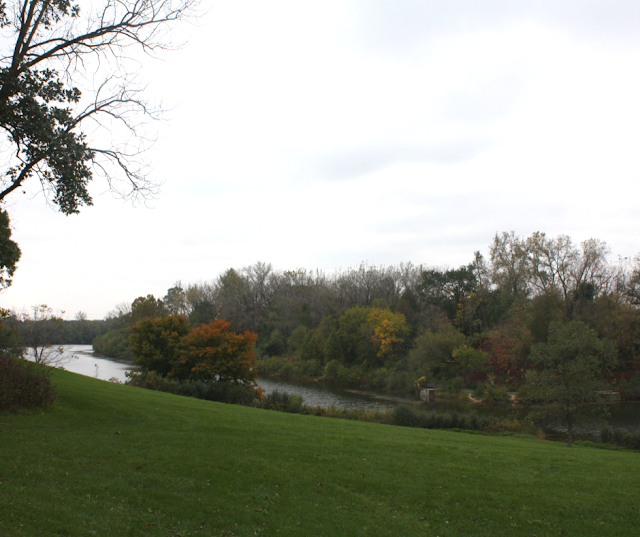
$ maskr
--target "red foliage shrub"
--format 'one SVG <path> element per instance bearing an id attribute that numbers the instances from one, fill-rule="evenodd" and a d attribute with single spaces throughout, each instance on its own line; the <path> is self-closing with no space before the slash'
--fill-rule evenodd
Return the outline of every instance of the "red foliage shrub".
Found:
<path id="1" fill-rule="evenodd" d="M 184 339 L 184 350 L 174 367 L 171 375 L 177 378 L 192 380 L 203 380 L 214 379 L 225 382 L 243 383 L 254 387 L 257 376 L 256 359 L 254 351 L 254 346 L 257 340 L 257 335 L 248 331 L 239 334 L 229 330 L 230 323 L 220 320 L 216 320 L 192 330 Z"/>

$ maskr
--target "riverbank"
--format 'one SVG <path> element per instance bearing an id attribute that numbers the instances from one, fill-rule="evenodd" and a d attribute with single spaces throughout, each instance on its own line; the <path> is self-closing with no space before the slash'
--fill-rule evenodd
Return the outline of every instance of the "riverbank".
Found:
<path id="1" fill-rule="evenodd" d="M 396 393 L 323 383 L 315 381 L 292 381 L 269 376 L 259 381 L 259 385 L 267 394 L 276 391 L 302 397 L 306 405 L 326 407 L 334 406 L 341 410 L 363 409 L 367 411 L 384 411 L 393 409 L 397 404 L 417 401 L 417 395 L 412 399 L 400 396 Z M 68 354 L 79 357 L 64 364 L 66 369 L 92 377 L 107 380 L 114 377 L 121 382 L 126 380 L 125 372 L 135 367 L 131 363 L 121 362 L 94 354 L 91 346 L 74 346 L 64 346 Z M 447 394 L 437 398 L 435 409 L 444 412 L 465 412 L 472 411 L 484 416 L 495 416 L 501 419 L 524 421 L 528 410 L 505 402 L 493 404 L 472 404 L 467 390 L 460 399 Z M 640 434 L 640 402 L 610 404 L 608 425 L 613 428 L 623 428 L 635 434 Z M 595 422 L 592 426 L 579 427 L 576 431 L 576 439 L 599 442 L 603 424 Z M 545 432 L 548 439 L 564 441 L 567 433 L 560 427 L 548 428 Z"/>
<path id="2" fill-rule="evenodd" d="M 102 356 L 94 352 L 92 345 L 62 345 L 58 348 L 64 349 L 57 366 L 68 371 L 103 380 L 109 380 L 114 379 L 121 383 L 127 381 L 126 372 L 136 368 L 130 360 L 119 360 L 112 357 Z M 29 360 L 29 353 L 27 357 Z"/>
<path id="3" fill-rule="evenodd" d="M 404 403 L 419 400 L 420 387 L 424 387 L 424 378 L 420 378 L 407 372 L 384 368 L 366 369 L 356 366 L 350 368 L 337 363 L 329 364 L 324 367 L 316 360 L 300 360 L 279 356 L 263 358 L 257 362 L 260 376 L 267 379 L 298 383 L 315 383 L 329 385 L 348 391 L 399 403 Z M 493 385 L 486 387 L 481 383 L 476 389 L 473 397 L 466 395 L 473 390 L 464 389 L 464 385 L 448 386 L 440 385 L 436 389 L 439 402 L 458 402 L 461 398 L 476 403 L 507 401 L 515 402 L 516 396 L 515 392 L 508 392 L 504 389 Z"/>
<path id="4" fill-rule="evenodd" d="M 60 399 L 46 411 L 0 415 L 3 459 L 12 463 L 2 467 L 0 478 L 0 534 L 16 536 L 93 535 L 201 536 L 304 535 L 514 535 L 595 535 L 636 536 L 639 493 L 636 476 L 640 470 L 638 453 L 596 450 L 525 438 L 486 437 L 443 431 L 415 429 L 282 413 L 203 401 L 104 382 L 61 371 L 52 371 Z"/>

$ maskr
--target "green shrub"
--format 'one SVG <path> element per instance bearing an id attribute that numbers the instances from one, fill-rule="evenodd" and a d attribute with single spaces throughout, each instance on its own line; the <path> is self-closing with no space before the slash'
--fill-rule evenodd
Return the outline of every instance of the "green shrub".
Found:
<path id="1" fill-rule="evenodd" d="M 295 353 L 300 349 L 303 344 L 309 330 L 306 326 L 302 325 L 298 325 L 292 332 L 289 338 L 289 347 L 291 351 Z"/>
<path id="2" fill-rule="evenodd" d="M 613 430 L 612 438 L 613 442 L 614 443 L 618 445 L 624 445 L 626 434 L 627 436 L 627 431 L 623 429 L 617 428 Z"/>
<path id="3" fill-rule="evenodd" d="M 325 339 L 321 330 L 317 328 L 306 333 L 303 342 L 300 347 L 299 354 L 301 359 L 306 361 L 309 360 L 316 360 L 319 362 L 323 362 L 325 353 Z"/>
<path id="4" fill-rule="evenodd" d="M 248 405 L 258 398 L 256 392 L 247 386 L 242 384 L 235 384 L 231 382 L 211 382 L 198 381 L 189 383 L 181 383 L 181 387 L 183 386 L 193 391 L 193 397 L 206 400 L 221 402 L 232 404 L 243 404 Z M 184 395 L 189 395 L 181 390 L 177 394 Z"/>
<path id="5" fill-rule="evenodd" d="M 295 370 L 293 364 L 289 361 L 285 361 L 280 367 L 278 370 L 278 376 L 283 377 L 281 378 L 287 379 L 291 378 L 294 374 Z"/>
<path id="6" fill-rule="evenodd" d="M 459 376 L 454 378 L 446 383 L 443 389 L 444 392 L 452 396 L 458 397 L 464 388 L 465 386 L 464 379 Z"/>
<path id="7" fill-rule="evenodd" d="M 537 401 L 534 396 L 534 392 L 533 387 L 527 384 L 524 384 L 518 388 L 516 397 L 517 401 L 526 405 L 533 404 Z"/>
<path id="8" fill-rule="evenodd" d="M 474 413 L 455 412 L 421 411 L 409 405 L 400 405 L 390 412 L 392 424 L 413 427 L 418 427 L 428 429 L 450 429 L 473 430 L 488 432 L 522 432 L 527 430 L 527 426 L 516 420 L 499 420 L 492 417 L 479 415 Z M 384 422 L 381 418 L 380 422 Z"/>
<path id="9" fill-rule="evenodd" d="M 309 360 L 303 360 L 300 364 L 300 370 L 301 374 L 307 377 L 318 377 L 322 375 L 322 366 L 319 361 L 315 359 Z"/>
<path id="10" fill-rule="evenodd" d="M 126 375 L 128 379 L 125 384 L 132 386 L 163 392 L 176 394 L 179 388 L 179 382 L 175 380 L 170 380 L 155 372 L 144 372 L 136 370 L 135 371 L 127 372 Z"/>
<path id="11" fill-rule="evenodd" d="M 34 364 L 16 358 L 1 354 L 0 359 L 0 410 L 16 410 L 21 408 L 44 407 L 54 402 L 56 396 L 48 374 L 45 369 Z"/>
<path id="12" fill-rule="evenodd" d="M 92 343 L 94 351 L 98 354 L 109 357 L 121 359 L 132 360 L 133 356 L 132 350 L 128 343 L 128 338 L 131 332 L 127 327 L 122 329 L 114 330 L 102 335 L 95 337 Z"/>
<path id="13" fill-rule="evenodd" d="M 508 401 L 510 398 L 508 391 L 503 387 L 493 386 L 489 386 L 487 389 L 483 399 L 486 402 L 491 402 Z"/>
<path id="14" fill-rule="evenodd" d="M 455 422 L 451 413 L 445 412 L 437 412 L 436 415 L 436 420 L 435 422 L 436 428 L 443 429 L 452 428 L 456 427 Z"/>
<path id="15" fill-rule="evenodd" d="M 613 445 L 635 450 L 640 450 L 640 433 L 631 433 L 625 429 L 619 428 L 613 429 L 609 427 L 606 427 L 600 431 L 600 439 L 602 444 Z"/>
<path id="16" fill-rule="evenodd" d="M 229 403 L 250 404 L 258 408 L 294 413 L 307 414 L 318 416 L 374 422 L 409 427 L 417 427 L 429 429 L 453 429 L 476 430 L 488 432 L 522 432 L 526 428 L 516 420 L 501 420 L 473 413 L 455 412 L 421 411 L 417 406 L 402 404 L 389 411 L 368 411 L 362 408 L 353 410 L 340 409 L 334 406 L 327 408 L 305 406 L 301 396 L 275 391 L 261 398 L 247 387 L 234 385 L 230 383 L 179 382 L 175 380 L 167 379 L 153 373 L 130 373 L 127 384 L 176 394 Z M 336 361 L 334 365 L 329 367 L 329 371 L 335 371 L 336 377 L 357 374 L 357 370 L 344 367 Z"/>
<path id="17" fill-rule="evenodd" d="M 630 379 L 622 381 L 618 386 L 618 390 L 622 401 L 635 401 L 640 400 L 640 373 L 636 371 Z"/>
<path id="18" fill-rule="evenodd" d="M 344 384 L 353 384 L 357 383 L 358 378 L 357 377 L 357 371 L 353 368 L 349 368 L 343 365 L 339 365 L 337 373 L 337 382 Z"/>
<path id="19" fill-rule="evenodd" d="M 11 356 L 22 357 L 25 351 L 24 341 L 19 331 L 14 326 L 10 326 L 6 323 L 0 323 L 0 352 L 5 353 Z"/>
<path id="20" fill-rule="evenodd" d="M 327 363 L 324 369 L 324 375 L 327 380 L 338 380 L 338 372 L 341 365 L 335 358 Z"/>
<path id="21" fill-rule="evenodd" d="M 601 430 L 600 435 L 600 439 L 603 444 L 611 444 L 613 441 L 613 432 L 611 428 L 607 427 L 606 427 Z"/>
<path id="22" fill-rule="evenodd" d="M 287 347 L 285 338 L 282 333 L 278 330 L 274 330 L 271 334 L 269 339 L 264 347 L 263 346 L 264 353 L 270 356 L 280 356 L 286 353 Z"/>
<path id="23" fill-rule="evenodd" d="M 479 383 L 478 383 L 475 389 L 472 394 L 472 396 L 476 399 L 483 399 L 487 392 L 487 388 L 485 384 L 481 382 Z"/>
<path id="24" fill-rule="evenodd" d="M 273 410 L 291 413 L 308 413 L 308 409 L 303 404 L 303 397 L 296 395 L 292 395 L 284 392 L 280 392 L 276 390 L 268 394 L 258 401 L 254 403 L 256 407 L 264 409 Z"/>
<path id="25" fill-rule="evenodd" d="M 410 427 L 417 427 L 419 423 L 419 419 L 416 411 L 410 406 L 406 404 L 401 404 L 396 407 L 393 411 L 393 419 L 395 425 Z"/>
<path id="26" fill-rule="evenodd" d="M 489 427 L 493 420 L 488 416 L 480 415 L 476 415 L 474 416 L 475 420 L 475 427 L 472 428 L 479 430 L 483 430 Z"/>
<path id="27" fill-rule="evenodd" d="M 243 384 L 235 384 L 231 382 L 205 381 L 179 381 L 175 379 L 167 379 L 154 372 L 133 372 L 127 373 L 128 379 L 126 384 L 147 389 L 207 400 L 233 404 L 250 404 L 260 396 L 248 386 Z"/>
<path id="28" fill-rule="evenodd" d="M 262 359 L 257 362 L 257 366 L 259 374 L 270 375 L 277 375 L 280 369 L 284 364 L 288 362 L 287 358 L 279 357 L 271 357 Z"/>
<path id="29" fill-rule="evenodd" d="M 488 422 L 488 425 L 483 429 L 493 433 L 533 433 L 535 429 L 532 422 L 525 422 L 523 423 L 516 419 L 511 420 L 505 419 L 501 420 L 493 419 Z"/>
<path id="30" fill-rule="evenodd" d="M 579 446 L 590 447 L 599 449 L 612 450 L 624 450 L 624 448 L 619 446 L 615 446 L 611 444 L 596 443 L 596 442 L 581 440 L 577 440 L 572 444 L 575 446 Z"/>
<path id="31" fill-rule="evenodd" d="M 387 389 L 394 391 L 405 391 L 408 386 L 410 391 L 413 387 L 409 375 L 406 371 L 397 371 L 388 376 L 386 384 Z"/>
<path id="32" fill-rule="evenodd" d="M 630 433 L 626 436 L 625 440 L 626 440 L 625 446 L 631 449 L 636 450 L 640 450 L 640 434 L 634 434 Z"/>
<path id="33" fill-rule="evenodd" d="M 468 415 L 463 414 L 458 416 L 457 424 L 457 428 L 468 430 L 474 428 L 472 425 L 471 417 Z"/>
<path id="34" fill-rule="evenodd" d="M 387 380 L 391 372 L 385 368 L 379 368 L 373 370 L 369 372 L 367 377 L 369 386 L 377 388 L 385 388 L 387 384 Z"/>

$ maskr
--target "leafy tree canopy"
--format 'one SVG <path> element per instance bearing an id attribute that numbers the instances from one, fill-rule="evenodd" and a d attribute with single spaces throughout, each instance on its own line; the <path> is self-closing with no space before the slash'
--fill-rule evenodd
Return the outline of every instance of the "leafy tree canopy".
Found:
<path id="1" fill-rule="evenodd" d="M 257 341 L 257 335 L 247 331 L 241 335 L 232 331 L 228 322 L 218 320 L 193 328 L 184 316 L 177 314 L 165 317 L 144 319 L 135 325 L 129 338 L 129 342 L 134 354 L 134 362 L 142 367 L 144 372 L 154 372 L 162 376 L 181 380 L 194 381 L 198 380 L 228 382 L 235 384 L 245 384 L 256 389 L 257 374 L 254 347 Z"/>
<path id="2" fill-rule="evenodd" d="M 183 345 L 183 338 L 190 332 L 190 325 L 184 316 L 176 314 L 171 316 L 159 318 L 145 318 L 138 322 L 134 327 L 128 341 L 134 355 L 134 362 L 146 371 L 154 371 L 162 376 L 171 375 L 182 351 Z"/>
<path id="3" fill-rule="evenodd" d="M 257 377 L 256 362 L 254 347 L 257 341 L 257 335 L 248 331 L 241 334 L 236 333 L 230 330 L 230 323 L 221 320 L 217 320 L 193 329 L 185 338 L 183 350 L 172 375 L 178 378 L 192 380 L 215 380 L 254 385 Z"/>
<path id="4" fill-rule="evenodd" d="M 16 192 L 25 192 L 31 179 L 36 179 L 48 201 L 65 215 L 78 213 L 82 207 L 93 203 L 88 187 L 95 173 L 105 177 L 111 191 L 123 196 L 146 197 L 155 193 L 157 188 L 146 176 L 145 164 L 141 157 L 148 139 L 139 129 L 147 119 L 157 119 L 159 112 L 141 98 L 141 89 L 135 86 L 135 70 L 129 67 L 130 55 L 123 52 L 127 47 L 137 46 L 143 53 L 170 47 L 168 27 L 192 13 L 196 0 L 101 0 L 82 7 L 71 0 L 7 0 L 0 4 L 0 26 L 3 34 L 0 43 L 0 139 L 4 147 L 0 167 L 0 203 Z M 3 267 L 15 269 L 14 257 L 0 257 Z M 84 96 L 79 81 L 95 80 L 95 87 L 87 87 Z M 93 140 L 89 140 L 84 132 L 91 132 Z"/>
<path id="5" fill-rule="evenodd" d="M 145 319 L 163 317 L 168 315 L 169 313 L 162 300 L 156 298 L 152 295 L 148 295 L 145 297 L 142 296 L 135 299 L 132 304 L 129 316 L 130 325 Z"/>
<path id="6" fill-rule="evenodd" d="M 12 278 L 15 271 L 17 263 L 21 256 L 21 251 L 16 242 L 11 239 L 12 232 L 10 226 L 10 221 L 8 213 L 4 210 L 0 210 L 0 289 L 6 288 L 10 286 L 12 282 Z"/>
<path id="7" fill-rule="evenodd" d="M 615 345 L 609 340 L 599 339 L 596 332 L 580 321 L 573 321 L 566 323 L 555 321 L 549 327 L 548 341 L 534 344 L 531 351 L 530 359 L 535 369 L 530 370 L 526 376 L 529 387 L 530 402 L 539 407 L 531 414 L 535 420 L 547 424 L 559 424 L 567 427 L 568 437 L 568 445 L 572 446 L 574 426 L 587 418 L 604 411 L 602 390 L 607 390 L 603 375 L 615 366 L 616 358 Z"/>

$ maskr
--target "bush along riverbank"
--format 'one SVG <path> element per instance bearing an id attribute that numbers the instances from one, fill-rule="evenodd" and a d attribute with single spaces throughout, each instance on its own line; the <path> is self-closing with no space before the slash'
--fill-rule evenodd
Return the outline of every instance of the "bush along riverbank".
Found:
<path id="1" fill-rule="evenodd" d="M 405 394 L 416 392 L 416 384 L 420 378 L 419 374 L 401 370 L 391 367 L 367 368 L 360 366 L 347 366 L 334 359 L 324 364 L 315 358 L 306 360 L 293 357 L 275 356 L 260 359 L 257 363 L 259 374 L 264 377 L 288 380 L 311 381 L 322 381 L 331 384 L 369 389 L 384 390 Z"/>
<path id="2" fill-rule="evenodd" d="M 303 397 L 275 391 L 263 396 L 245 385 L 226 382 L 182 381 L 162 377 L 154 373 L 135 373 L 129 375 L 127 385 L 206 400 L 247 406 L 290 413 L 319 416 L 428 429 L 454 429 L 480 431 L 486 433 L 536 433 L 535 427 L 529 422 L 476 414 L 475 412 L 426 410 L 421 403 L 410 404 L 401 404 L 392 410 L 382 411 L 371 411 L 364 409 L 340 409 L 333 406 L 325 407 L 305 405 Z"/>
<path id="3" fill-rule="evenodd" d="M 486 433 L 525 433 L 532 434 L 536 432 L 535 427 L 529 422 L 476 414 L 472 412 L 426 410 L 420 403 L 399 405 L 392 410 L 380 411 L 369 411 L 363 408 L 357 409 L 339 409 L 335 407 L 313 407 L 305 405 L 302 397 L 274 391 L 252 405 L 257 407 L 272 410 L 318 416 L 338 418 L 401 426 L 429 429 L 451 429 L 475 431 L 480 431 Z"/>
<path id="4" fill-rule="evenodd" d="M 611 428 L 607 427 L 602 429 L 600 437 L 602 445 L 615 446 L 640 451 L 640 433 L 631 433 L 625 429 L 621 428 Z"/>
<path id="5" fill-rule="evenodd" d="M 336 359 L 329 360 L 320 368 L 321 361 L 314 358 L 298 360 L 299 370 L 294 369 L 296 360 L 263 360 L 262 369 L 256 353 L 257 334 L 247 331 L 240 333 L 231 330 L 231 323 L 217 320 L 195 327 L 183 315 L 176 314 L 163 317 L 145 318 L 134 325 L 128 340 L 135 357 L 134 361 L 142 370 L 130 377 L 134 385 L 217 401 L 246 403 L 260 398 L 263 392 L 257 383 L 258 373 L 267 371 L 270 364 L 282 377 L 301 372 L 309 376 L 323 372 L 321 380 L 361 387 L 384 387 L 388 390 L 421 392 L 425 388 L 433 388 L 433 375 L 424 374 L 418 378 L 402 367 L 394 367 L 391 361 L 365 362 L 348 367 Z M 581 321 L 550 324 L 547 341 L 533 345 L 531 352 L 531 369 L 526 372 L 526 383 L 521 388 L 526 396 L 522 401 L 532 409 L 531 419 L 539 428 L 555 424 L 566 426 L 568 448 L 572 445 L 574 427 L 584 423 L 592 423 L 594 415 L 606 413 L 606 399 L 611 392 L 602 377 L 602 369 L 615 361 L 615 346 L 609 341 L 599 339 L 596 332 Z M 478 380 L 475 384 L 475 392 L 467 397 L 474 402 L 486 401 L 497 403 L 512 397 L 504 386 L 496 386 L 493 376 L 488 376 L 489 386 Z M 469 367 L 486 359 L 485 352 L 463 345 L 452 350 L 451 360 L 468 362 Z M 458 398 L 469 385 L 461 375 L 446 380 L 444 391 Z M 446 420 L 424 418 L 419 414 L 402 424 L 414 423 L 422 427 L 433 427 Z M 366 319 L 374 319 L 384 311 L 373 308 Z M 522 430 L 522 425 L 510 424 L 509 429 Z M 457 417 L 449 427 L 459 428 Z M 326 410 L 316 410 L 315 414 L 321 415 Z M 255 392 L 255 399 L 246 389 Z M 474 423 L 464 418 L 463 423 Z"/>
<path id="6" fill-rule="evenodd" d="M 398 372 L 391 369 L 381 368 L 365 371 L 357 367 L 349 368 L 336 362 L 330 363 L 323 367 L 317 360 L 298 360 L 285 357 L 272 357 L 259 360 L 257 366 L 261 377 L 278 380 L 322 383 L 327 385 L 361 389 L 418 400 L 421 387 L 436 387 L 436 396 L 439 401 L 483 403 L 516 402 L 516 392 L 509 392 L 504 387 L 478 382 L 473 389 L 459 376 L 437 385 L 427 383 L 425 377 L 418 377 L 402 371 Z"/>
<path id="7" fill-rule="evenodd" d="M 420 389 L 427 386 L 426 378 L 406 371 L 399 371 L 392 368 L 376 368 L 367 370 L 357 366 L 347 367 L 334 360 L 323 366 L 318 360 L 303 360 L 285 357 L 262 358 L 256 363 L 261 377 L 288 381 L 321 382 L 333 386 L 339 386 L 384 392 L 396 395 L 418 397 Z M 444 401 L 471 400 L 476 403 L 494 403 L 511 401 L 512 397 L 505 387 L 479 382 L 475 384 L 466 382 L 459 376 L 437 384 L 437 397 Z"/>
<path id="8" fill-rule="evenodd" d="M 50 369 L 40 365 L 0 353 L 0 411 L 4 410 L 15 411 L 22 408 L 45 407 L 52 404 L 56 400 L 56 395 L 50 379 Z"/>
<path id="9" fill-rule="evenodd" d="M 182 381 L 162 377 L 154 373 L 137 373 L 130 374 L 126 385 L 188 397 L 287 413 L 324 417 L 425 429 L 438 429 L 477 433 L 489 435 L 520 435 L 546 437 L 543 431 L 527 417 L 515 418 L 491 416 L 474 412 L 473 405 L 457 410 L 440 411 L 431 409 L 423 403 L 401 404 L 390 410 L 344 409 L 333 406 L 327 407 L 306 405 L 302 396 L 276 391 L 266 394 L 261 394 L 248 386 L 226 382 Z M 600 433 L 600 443 L 588 441 L 578 441 L 578 445 L 608 449 L 640 450 L 640 434 L 634 434 L 624 429 L 606 427 Z M 468 392 L 464 392 L 464 400 L 468 399 Z M 449 397 L 454 398 L 456 393 L 448 393 Z"/>
<path id="10" fill-rule="evenodd" d="M 239 404 L 248 405 L 260 398 L 260 393 L 246 385 L 228 382 L 202 381 L 183 381 L 163 377 L 154 372 L 136 372 L 127 373 L 128 380 L 124 384 L 131 386 L 200 399 L 231 404 Z"/>

